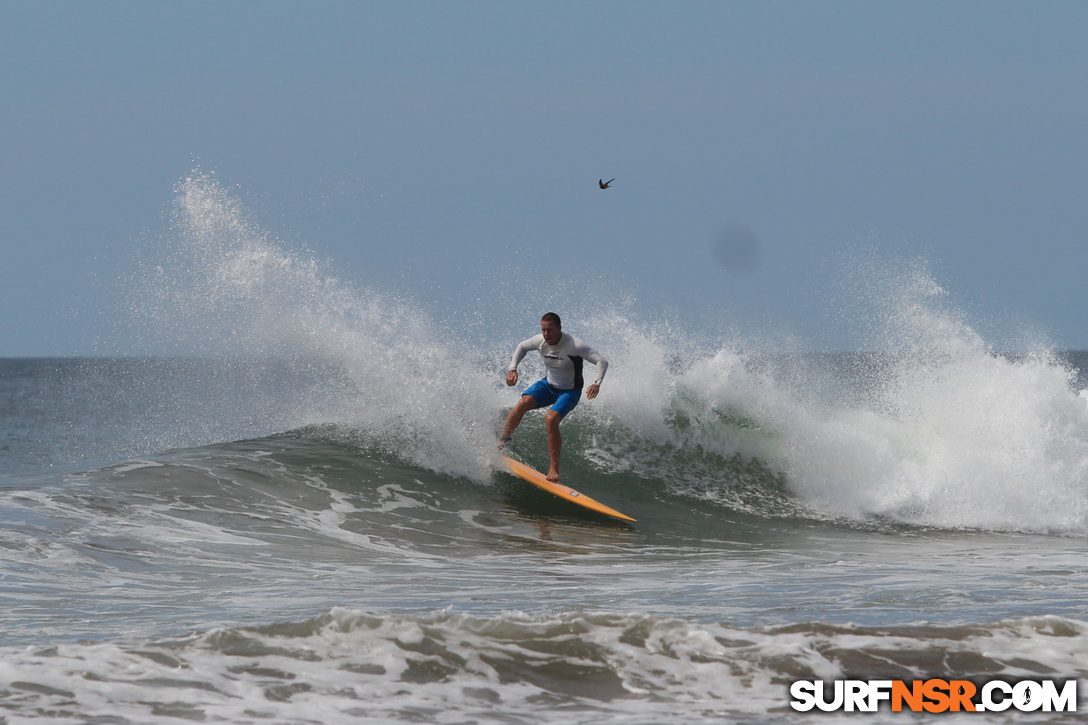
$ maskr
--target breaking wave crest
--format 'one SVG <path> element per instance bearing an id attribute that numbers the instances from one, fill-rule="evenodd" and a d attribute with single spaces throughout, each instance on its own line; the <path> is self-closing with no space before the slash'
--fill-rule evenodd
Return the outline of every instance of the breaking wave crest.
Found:
<path id="1" fill-rule="evenodd" d="M 564 325 L 605 353 L 613 361 L 601 397 L 583 402 L 571 420 L 565 457 L 591 473 L 625 473 L 679 493 L 762 513 L 803 509 L 817 514 L 935 526 L 1088 534 L 1088 402 L 1072 365 L 1041 346 L 1016 356 L 998 353 L 975 331 L 922 262 L 891 272 L 858 263 L 864 284 L 859 320 L 874 352 L 833 355 L 801 354 L 735 335 L 697 332 L 658 319 L 621 294 L 604 303 L 583 289 L 564 289 L 562 299 L 577 300 L 564 310 Z M 497 318 L 489 340 L 470 345 L 453 323 L 437 319 L 412 300 L 358 288 L 340 279 L 311 252 L 293 250 L 263 231 L 235 197 L 210 174 L 196 172 L 179 185 L 173 224 L 155 262 L 144 263 L 134 302 L 149 352 L 227 357 L 249 366 L 273 400 L 282 382 L 261 371 L 273 360 L 312 366 L 304 397 L 281 390 L 283 405 L 275 415 L 261 411 L 283 429 L 333 424 L 343 439 L 383 450 L 411 464 L 485 483 L 498 465 L 492 442 L 499 423 L 518 395 L 500 382 L 512 344 L 534 332 L 535 319 Z M 516 441 L 528 454 L 540 452 L 539 422 L 529 416 Z M 550 299 L 523 289 L 518 305 L 550 306 Z M 238 438 L 275 432 L 255 426 L 234 431 Z M 511 307 L 506 299 L 492 299 L 488 309 Z"/>

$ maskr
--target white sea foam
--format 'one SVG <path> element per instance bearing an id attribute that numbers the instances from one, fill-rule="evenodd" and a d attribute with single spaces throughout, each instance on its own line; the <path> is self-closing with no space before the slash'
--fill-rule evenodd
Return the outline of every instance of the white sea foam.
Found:
<path id="1" fill-rule="evenodd" d="M 217 629 L 188 638 L 124 643 L 74 644 L 0 651 L 0 680 L 9 714 L 28 721 L 73 722 L 99 717 L 120 717 L 139 722 L 167 722 L 179 717 L 236 722 L 259 718 L 285 722 L 385 721 L 414 716 L 441 723 L 485 719 L 545 722 L 777 722 L 788 705 L 788 683 L 796 678 L 856 678 L 858 665 L 871 677 L 913 678 L 931 676 L 925 665 L 954 659 L 975 664 L 961 674 L 988 679 L 1036 677 L 1041 670 L 1056 678 L 1084 677 L 1085 624 L 1053 617 L 1038 617 L 964 628 L 874 629 L 801 625 L 774 629 L 745 629 L 636 615 L 576 615 L 534 618 L 514 611 L 488 618 L 444 613 L 420 617 L 377 615 L 337 608 L 321 618 L 250 629 Z M 870 715 L 875 722 L 895 722 L 902 714 L 886 712 Z"/>
<path id="2" fill-rule="evenodd" d="M 1088 535 L 1088 398 L 1076 390 L 1075 372 L 1044 347 L 1012 355 L 996 353 L 946 300 L 946 295 L 922 264 L 894 274 L 882 274 L 870 301 L 872 354 L 867 356 L 770 355 L 747 341 L 733 341 L 706 351 L 669 327 L 652 326 L 621 314 L 606 315 L 591 327 L 614 358 L 606 391 L 593 411 L 596 426 L 610 426 L 587 455 L 605 469 L 633 471 L 674 483 L 708 477 L 698 464 L 699 455 L 756 459 L 784 477 L 789 490 L 809 507 L 837 515 L 887 518 L 915 524 Z M 728 501 L 728 472 L 722 472 L 724 493 L 719 500 Z M 683 453 L 663 457 L 661 447 Z"/>
<path id="3" fill-rule="evenodd" d="M 793 488 L 808 501 L 837 512 L 880 515 L 923 524 L 1088 534 L 1088 408 L 1075 392 L 1073 372 L 1043 349 L 1012 357 L 996 354 L 956 311 L 945 308 L 944 292 L 924 269 L 915 268 L 886 281 L 878 307 L 885 317 L 878 339 L 884 359 L 865 404 L 837 405 L 825 396 L 814 401 L 803 397 L 770 418 L 788 437 L 786 471 Z"/>

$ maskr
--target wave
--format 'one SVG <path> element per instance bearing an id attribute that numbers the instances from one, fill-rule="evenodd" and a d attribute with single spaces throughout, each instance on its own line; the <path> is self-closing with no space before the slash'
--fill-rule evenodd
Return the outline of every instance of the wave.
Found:
<path id="1" fill-rule="evenodd" d="M 518 394 L 500 382 L 512 345 L 532 332 L 536 314 L 563 299 L 564 325 L 605 352 L 613 363 L 600 399 L 583 402 L 567 424 L 566 465 L 592 476 L 623 473 L 654 487 L 763 515 L 798 513 L 929 526 L 1088 535 L 1088 393 L 1080 394 L 1077 369 L 1043 345 L 1019 356 L 999 355 L 971 326 L 921 261 L 890 271 L 867 262 L 856 265 L 864 283 L 853 288 L 859 323 L 875 353 L 820 355 L 796 353 L 775 341 L 755 341 L 732 332 L 695 332 L 645 314 L 630 295 L 559 282 L 548 292 L 497 287 L 494 298 L 481 301 L 475 326 L 437 320 L 416 301 L 347 284 L 309 252 L 294 250 L 265 233 L 238 200 L 210 174 L 196 172 L 179 185 L 172 227 L 133 280 L 133 307 L 148 351 L 226 358 L 254 372 L 262 395 L 224 397 L 266 424 L 232 427 L 237 438 L 314 425 L 336 425 L 344 438 L 428 470 L 485 483 L 495 472 L 494 433 Z M 302 393 L 258 369 L 272 359 L 310 368 Z M 517 440 L 528 454 L 541 450 L 537 421 L 528 418 Z"/>
<path id="2" fill-rule="evenodd" d="M 1088 644 L 1088 623 L 1056 617 L 1034 617 L 967 626 L 878 628 L 808 624 L 752 629 L 647 616 L 602 613 L 536 617 L 514 612 L 485 617 L 443 611 L 421 616 L 386 615 L 338 607 L 317 617 L 251 627 L 218 628 L 176 638 L 1 649 L 0 683 L 8 711 L 24 719 L 96 719 L 153 722 L 169 718 L 239 722 L 258 718 L 286 722 L 423 719 L 434 722 L 459 722 L 474 718 L 518 722 L 704 722 L 708 719 L 777 723 L 788 702 L 788 683 L 798 679 L 927 679 L 932 676 L 982 679 L 1067 678 L 1087 676 L 1081 655 Z M 873 713 L 878 722 L 897 720 L 901 714 Z"/>

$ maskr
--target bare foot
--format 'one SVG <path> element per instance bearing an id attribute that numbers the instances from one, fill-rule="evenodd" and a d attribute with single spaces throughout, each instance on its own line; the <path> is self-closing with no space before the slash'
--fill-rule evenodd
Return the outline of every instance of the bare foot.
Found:
<path id="1" fill-rule="evenodd" d="M 555 469 L 550 469 L 545 479 L 554 483 L 559 483 L 559 472 Z"/>

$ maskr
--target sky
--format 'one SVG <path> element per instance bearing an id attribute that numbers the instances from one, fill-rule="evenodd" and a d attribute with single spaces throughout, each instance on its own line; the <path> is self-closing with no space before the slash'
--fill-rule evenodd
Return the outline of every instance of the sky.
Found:
<path id="1" fill-rule="evenodd" d="M 124 283 L 171 210 L 178 183 L 196 169 L 216 174 L 273 237 L 324 260 L 347 285 L 393 291 L 442 316 L 461 306 L 504 308 L 519 286 L 488 283 L 509 277 L 533 289 L 576 275 L 586 296 L 624 290 L 649 318 L 661 310 L 682 320 L 724 319 L 741 329 L 782 329 L 811 349 L 834 350 L 862 346 L 843 307 L 843 278 L 856 259 L 877 257 L 890 267 L 922 258 L 938 284 L 995 346 L 1007 345 L 1028 328 L 1059 349 L 1087 349 L 1088 264 L 1088 3 L 975 1 L 799 2 L 96 2 L 0 1 L 0 357 L 123 354 L 134 351 L 122 315 Z"/>

